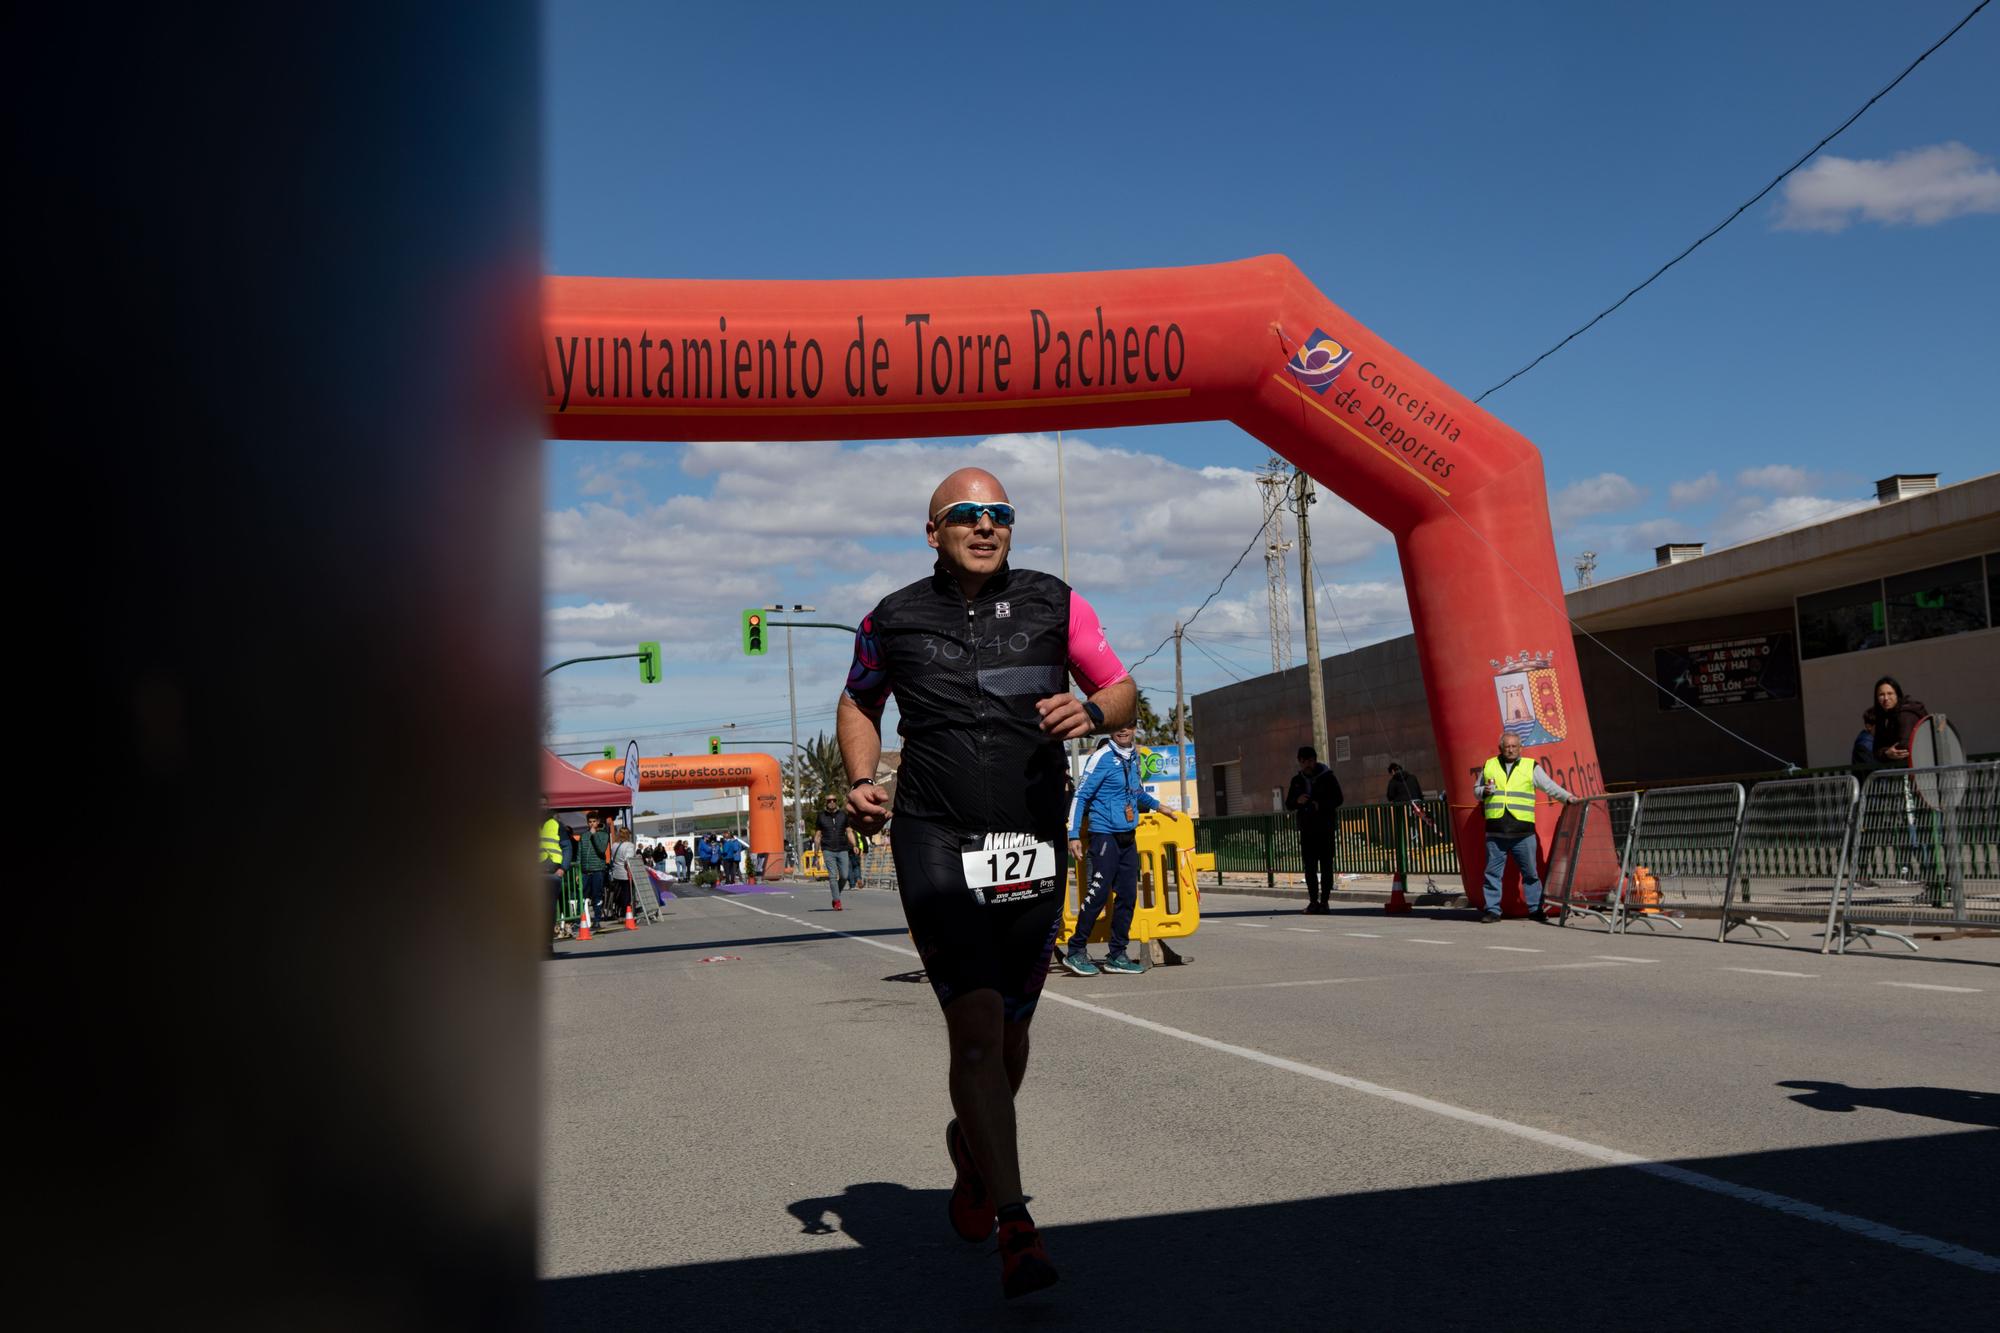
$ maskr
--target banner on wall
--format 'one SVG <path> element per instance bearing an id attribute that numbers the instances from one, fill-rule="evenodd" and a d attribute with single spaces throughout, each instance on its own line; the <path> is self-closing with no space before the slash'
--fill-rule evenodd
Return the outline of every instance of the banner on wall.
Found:
<path id="1" fill-rule="evenodd" d="M 1799 685 L 1795 639 L 1791 631 L 1699 644 L 1655 647 L 1657 706 L 1664 711 L 1798 697 Z"/>

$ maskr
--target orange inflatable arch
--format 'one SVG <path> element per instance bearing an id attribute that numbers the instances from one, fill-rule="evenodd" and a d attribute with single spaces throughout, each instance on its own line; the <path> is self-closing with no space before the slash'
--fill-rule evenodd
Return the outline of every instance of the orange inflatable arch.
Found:
<path id="1" fill-rule="evenodd" d="M 774 858 L 772 865 L 782 864 L 783 836 L 782 782 L 778 760 L 761 752 L 718 756 L 662 756 L 639 758 L 639 790 L 650 791 L 746 787 L 749 795 L 748 841 L 753 854 L 764 853 Z M 584 764 L 583 771 L 589 776 L 620 784 L 625 782 L 624 760 L 600 759 Z"/>
<path id="2" fill-rule="evenodd" d="M 1457 820 L 1457 842 L 1474 902 L 1485 855 L 1470 771 L 1491 754 L 1503 725 L 1563 784 L 1579 794 L 1602 789 L 1563 598 L 1540 456 L 1531 444 L 1331 303 L 1285 257 L 1275 255 L 1203 267 L 1022 276 L 850 281 L 709 281 L 546 277 L 542 366 L 550 438 L 642 441 L 866 439 L 1085 429 L 1215 419 L 1233 422 L 1391 531 L 1397 543 L 1433 726 Z M 936 477 L 884 478 L 911 491 L 913 517 Z"/>

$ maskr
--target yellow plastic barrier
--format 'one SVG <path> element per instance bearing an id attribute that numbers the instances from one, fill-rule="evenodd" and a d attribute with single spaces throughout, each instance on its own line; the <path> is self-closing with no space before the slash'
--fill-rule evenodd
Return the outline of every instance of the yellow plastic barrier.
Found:
<path id="1" fill-rule="evenodd" d="M 1134 834 L 1141 861 L 1136 904 L 1130 938 L 1136 942 L 1187 937 L 1196 931 L 1200 915 L 1197 873 L 1215 870 L 1214 853 L 1195 851 L 1195 822 L 1184 813 L 1161 811 L 1142 814 Z M 1075 932 L 1081 889 L 1088 875 L 1088 850 L 1077 860 L 1065 889 L 1063 941 Z M 1092 943 L 1108 940 L 1110 912 L 1108 903 L 1090 937 Z"/>
<path id="2" fill-rule="evenodd" d="M 811 878 L 828 878 L 822 852 L 816 849 L 805 849 L 800 858 L 800 872 L 803 876 Z"/>

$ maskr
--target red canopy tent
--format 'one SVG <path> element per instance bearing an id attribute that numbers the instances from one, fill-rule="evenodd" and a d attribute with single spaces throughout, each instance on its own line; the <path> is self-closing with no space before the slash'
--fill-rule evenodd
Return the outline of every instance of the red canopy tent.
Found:
<path id="1" fill-rule="evenodd" d="M 631 804 L 631 794 L 626 787 L 588 776 L 544 749 L 542 754 L 541 781 L 545 805 L 552 810 L 566 810 L 628 808 Z"/>

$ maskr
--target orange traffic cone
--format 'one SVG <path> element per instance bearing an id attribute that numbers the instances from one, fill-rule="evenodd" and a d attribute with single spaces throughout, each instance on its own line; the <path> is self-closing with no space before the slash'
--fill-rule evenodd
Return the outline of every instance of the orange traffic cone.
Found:
<path id="1" fill-rule="evenodd" d="M 589 941 L 592 937 L 592 927 L 589 902 L 586 898 L 582 905 L 582 918 L 575 938 L 579 941 Z"/>
<path id="2" fill-rule="evenodd" d="M 636 922 L 631 904 L 628 902 L 625 911 L 623 924 L 625 929 L 635 931 L 639 929 L 638 923 Z"/>
<path id="3" fill-rule="evenodd" d="M 1392 891 L 1389 899 L 1384 905 L 1385 913 L 1393 915 L 1411 914 L 1412 908 L 1406 895 L 1406 881 L 1403 875 L 1397 874 L 1392 881 Z"/>

